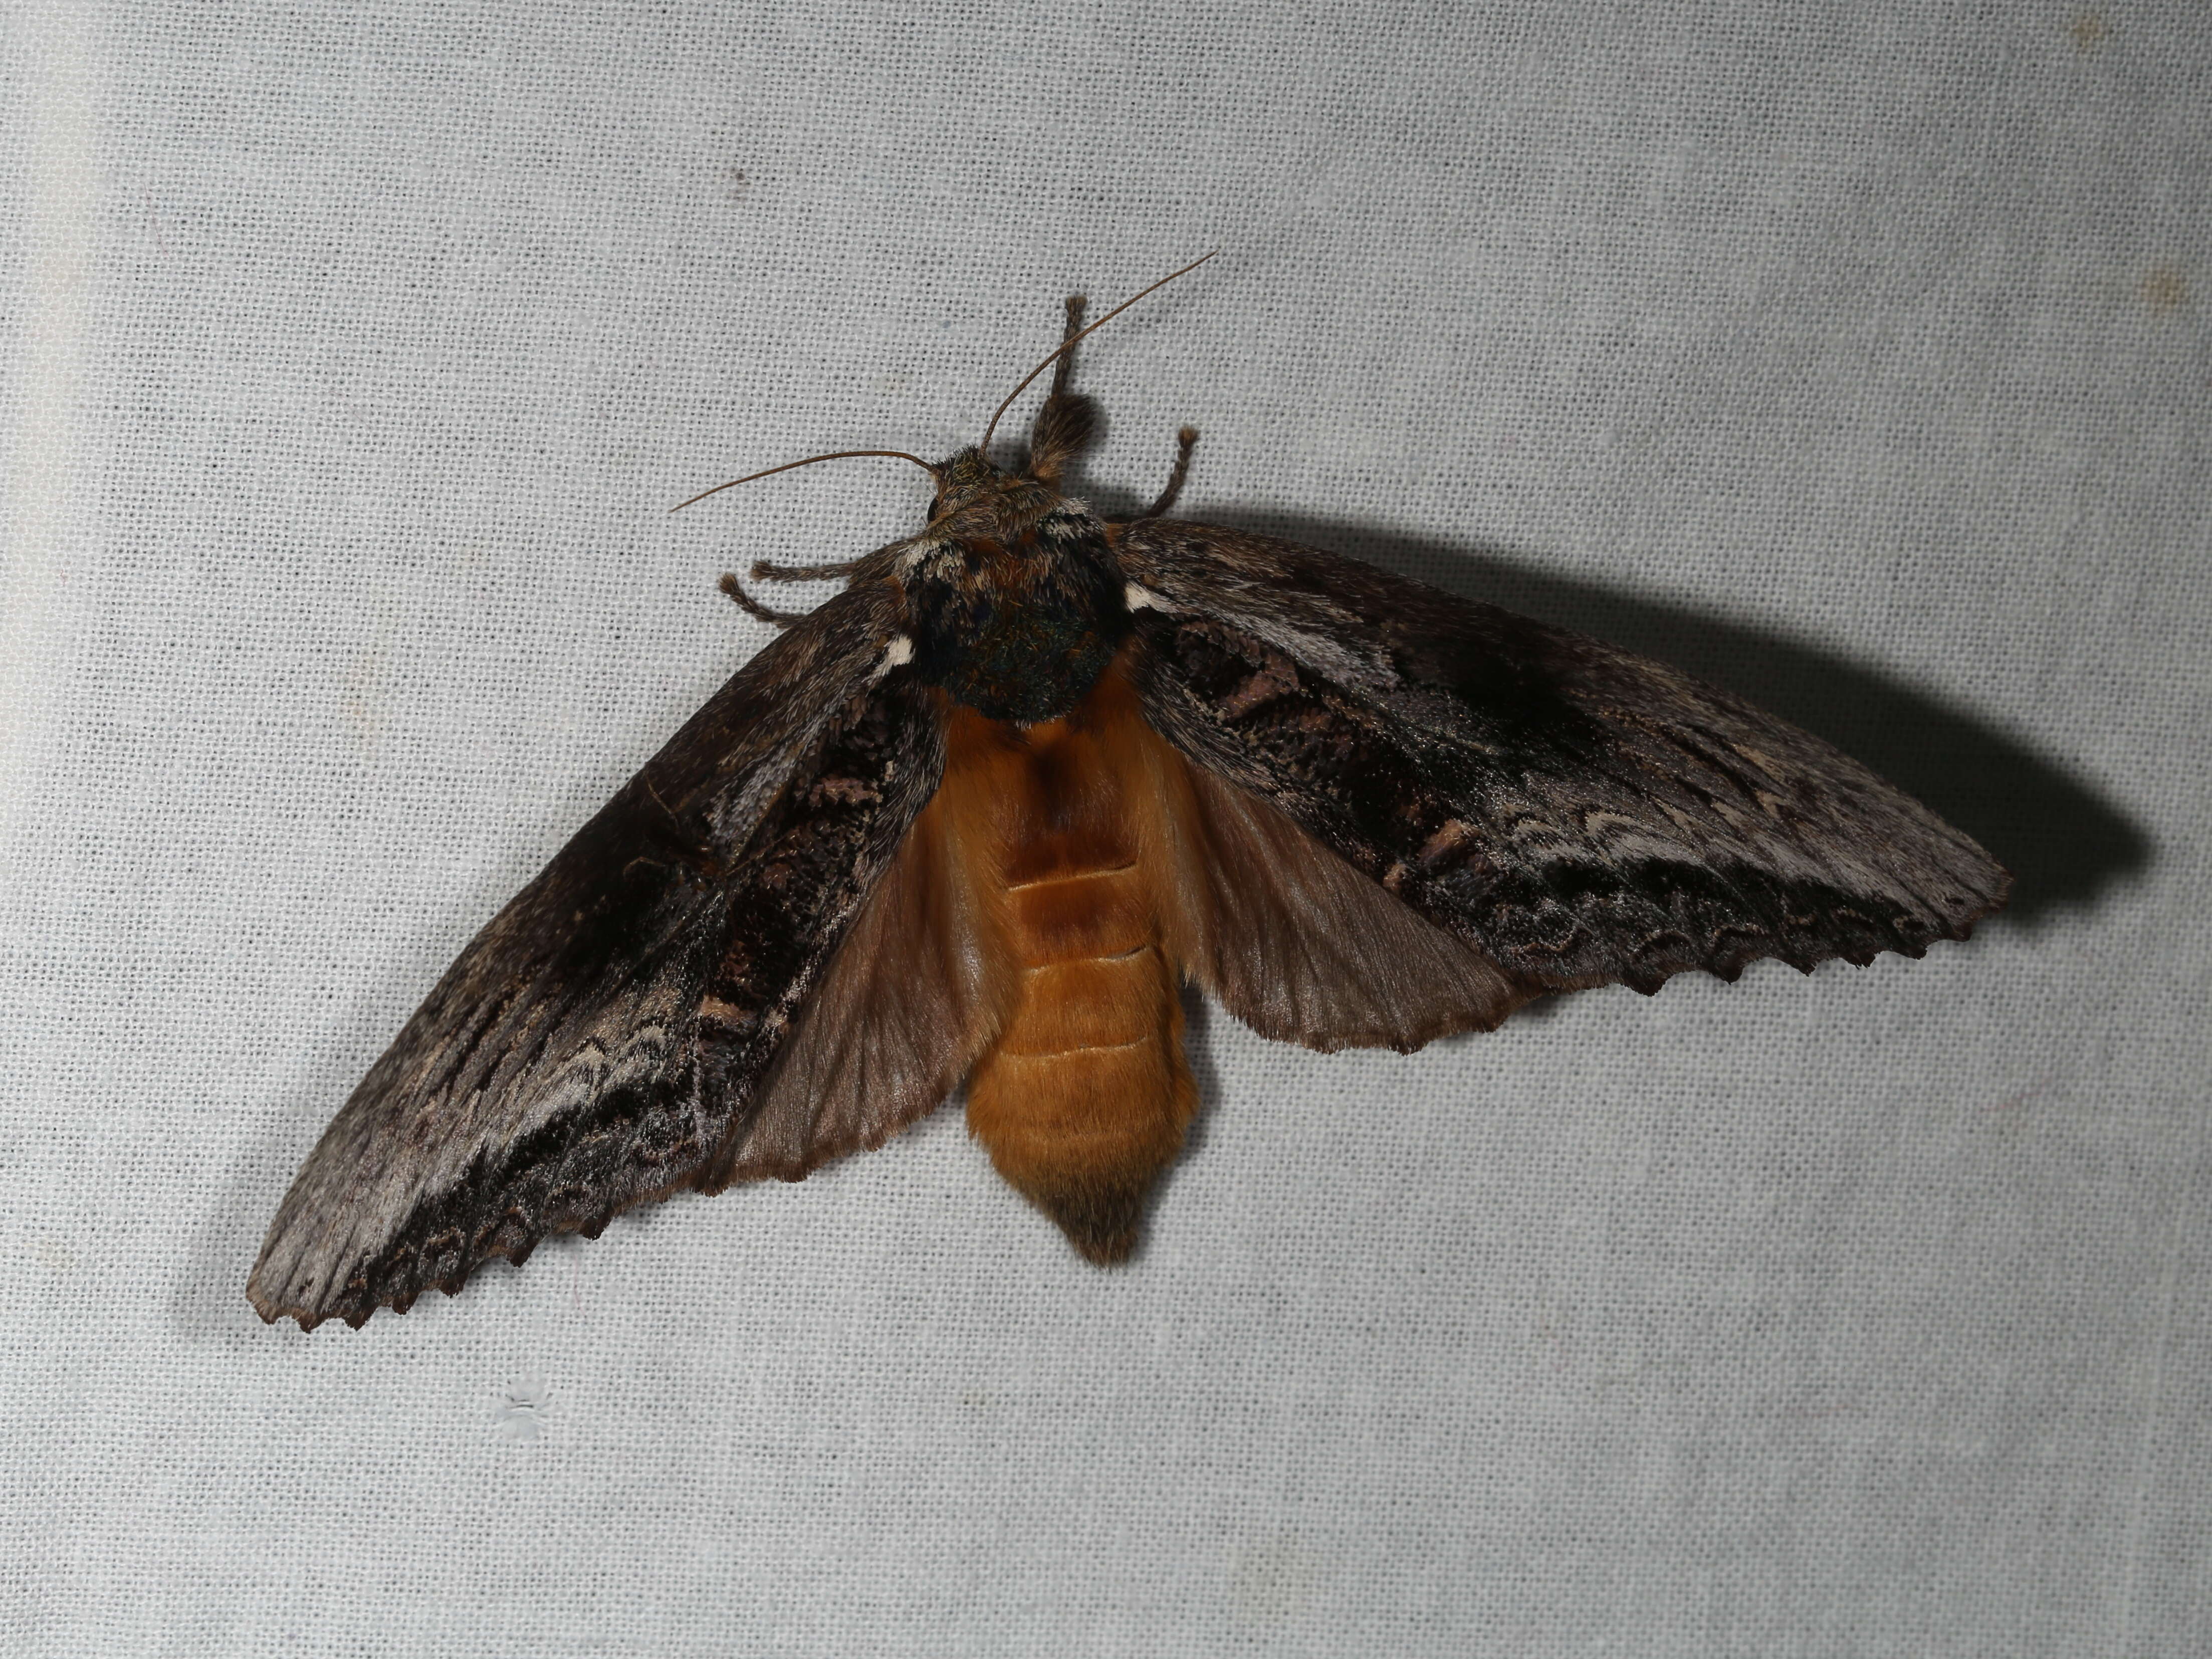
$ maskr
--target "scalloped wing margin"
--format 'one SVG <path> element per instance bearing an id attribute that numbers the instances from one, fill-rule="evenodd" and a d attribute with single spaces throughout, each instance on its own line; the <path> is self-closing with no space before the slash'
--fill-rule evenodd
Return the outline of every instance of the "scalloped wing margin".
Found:
<path id="1" fill-rule="evenodd" d="M 1837 956 L 1862 964 L 1883 950 L 1918 957 L 1934 939 L 1961 937 L 2002 902 L 2010 878 L 1972 840 L 1824 741 L 1661 664 L 1359 563 L 1254 534 L 1153 520 L 1123 530 L 1116 550 L 1133 593 L 1137 639 L 1131 667 L 1151 723 L 1199 767 L 1272 804 L 1389 892 L 1530 988 L 1571 989 L 1618 980 L 1648 993 L 1674 973 L 1698 968 L 1732 980 L 1750 960 L 1775 957 L 1805 970 Z"/>
<path id="2" fill-rule="evenodd" d="M 762 1085 L 830 960 L 942 775 L 942 699 L 884 662 L 898 617 L 896 592 L 872 584 L 845 591 L 780 636 L 735 676 L 466 947 L 325 1131 L 281 1205 L 247 1285 L 264 1320 L 292 1316 L 306 1328 L 335 1315 L 357 1326 L 380 1305 L 404 1311 L 429 1285 L 452 1291 L 493 1255 L 520 1264 L 548 1233 L 598 1233 L 617 1212 L 714 1180 L 715 1159 L 744 1136 L 769 1098 Z"/>

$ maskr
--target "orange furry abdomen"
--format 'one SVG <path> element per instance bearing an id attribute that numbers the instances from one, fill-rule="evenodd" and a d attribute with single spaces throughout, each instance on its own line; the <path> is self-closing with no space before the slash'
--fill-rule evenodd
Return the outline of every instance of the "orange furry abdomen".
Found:
<path id="1" fill-rule="evenodd" d="M 1089 1260 L 1111 1263 L 1130 1254 L 1148 1189 L 1180 1149 L 1198 1097 L 1182 1052 L 1181 969 L 1170 945 L 1173 879 L 1158 741 L 1142 720 L 1133 693 L 1117 672 L 1109 672 L 1068 718 L 1021 729 L 956 706 L 950 720 L 945 775 L 936 799 L 956 848 L 990 978 L 1001 985 L 1006 1013 L 996 1040 L 968 1078 L 968 1124 L 1002 1176 L 1055 1221 Z"/>

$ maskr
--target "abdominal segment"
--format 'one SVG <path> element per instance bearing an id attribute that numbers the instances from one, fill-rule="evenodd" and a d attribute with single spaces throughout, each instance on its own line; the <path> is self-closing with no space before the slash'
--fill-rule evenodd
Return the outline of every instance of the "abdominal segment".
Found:
<path id="1" fill-rule="evenodd" d="M 939 801 L 959 850 L 967 890 L 1008 1010 L 996 1042 L 968 1078 L 968 1124 L 1002 1176 L 1060 1225 L 1083 1255 L 1099 1264 L 1122 1261 L 1133 1247 L 1147 1192 L 1177 1153 L 1196 1107 L 1196 1092 L 1182 1052 L 1181 967 L 1170 952 L 1171 881 L 1153 738 L 1120 675 L 1109 672 L 1068 718 L 1023 728 L 955 708 Z"/>

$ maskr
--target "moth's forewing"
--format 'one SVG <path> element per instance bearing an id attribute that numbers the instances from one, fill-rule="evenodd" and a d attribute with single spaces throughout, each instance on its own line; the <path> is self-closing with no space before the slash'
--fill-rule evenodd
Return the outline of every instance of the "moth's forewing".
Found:
<path id="1" fill-rule="evenodd" d="M 1131 525 L 1118 539 L 1121 565 L 1150 600 L 1137 609 L 1132 669 L 1153 725 L 1191 761 L 1236 787 L 1262 797 L 1388 892 L 1532 988 L 1571 988 L 1617 980 L 1649 991 L 1671 974 L 1697 968 L 1732 978 L 1749 960 L 1774 956 L 1804 969 L 1836 956 L 1863 963 L 1881 950 L 1918 957 L 1934 939 L 1960 938 L 2003 901 L 2009 878 L 1972 840 L 1828 744 L 1662 665 L 1357 563 L 1258 536 L 1176 521 Z"/>
<path id="2" fill-rule="evenodd" d="M 279 1208 L 248 1285 L 263 1317 L 360 1322 L 380 1304 L 404 1310 L 428 1285 L 452 1291 L 492 1255 L 519 1262 L 550 1232 L 597 1233 L 615 1212 L 700 1184 L 745 1136 L 763 1101 L 760 1087 L 830 957 L 933 788 L 942 752 L 940 701 L 884 666 L 899 620 L 896 593 L 871 586 L 835 598 L 750 661 L 465 950 L 325 1133 Z M 851 1118 L 832 1115 L 829 1133 L 852 1133 Z M 804 1134 L 778 1131 L 804 1157 Z"/>

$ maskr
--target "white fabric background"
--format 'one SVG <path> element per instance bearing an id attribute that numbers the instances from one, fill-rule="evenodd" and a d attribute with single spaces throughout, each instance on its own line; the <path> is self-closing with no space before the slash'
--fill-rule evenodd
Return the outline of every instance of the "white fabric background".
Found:
<path id="1" fill-rule="evenodd" d="M 8 538 L 0 665 L 0 985 L 5 992 L 0 1644 L 9 1653 L 2180 1655 L 2212 1632 L 2212 1166 L 2207 1084 L 2212 18 L 2199 0 L 2112 4 L 17 4 L 7 40 Z M 674 1203 L 356 1332 L 262 1328 L 240 1292 L 268 1216 L 329 1115 L 471 932 L 765 635 L 711 587 L 753 556 L 836 558 L 903 533 L 923 506 L 908 469 L 858 461 L 791 475 L 667 518 L 668 504 L 736 472 L 834 447 L 954 447 L 1052 341 L 1064 291 L 1114 300 L 1212 246 L 1224 258 L 1102 334 L 1085 366 L 1114 423 L 1090 478 L 1109 507 L 1150 495 L 1186 418 L 1206 432 L 1185 511 L 1360 555 L 1677 659 L 1842 741 L 1983 837 L 2022 878 L 2015 910 L 1926 960 L 1587 994 L 1413 1057 L 1309 1055 L 1201 1016 L 1192 1040 L 1207 1115 L 1129 1270 L 1091 1271 L 991 1175 L 954 1114 L 805 1184 Z"/>

